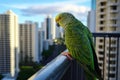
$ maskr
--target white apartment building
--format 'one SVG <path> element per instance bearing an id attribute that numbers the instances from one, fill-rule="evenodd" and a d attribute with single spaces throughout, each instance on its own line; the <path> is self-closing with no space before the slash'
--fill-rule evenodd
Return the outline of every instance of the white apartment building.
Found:
<path id="1" fill-rule="evenodd" d="M 40 27 L 38 34 L 38 44 L 39 48 L 38 46 L 39 50 L 38 48 L 39 52 L 39 60 L 42 60 L 42 58 L 43 46 L 45 45 L 44 42 L 45 39 L 44 36 L 45 38 L 44 31 L 40 30 L 42 29 Z"/>
<path id="2" fill-rule="evenodd" d="M 45 33 L 45 40 L 47 40 L 50 39 L 48 40 L 58 38 L 60 37 L 60 27 L 56 27 L 55 19 L 50 15 L 49 14 L 41 24 L 41 28 Z"/>
<path id="3" fill-rule="evenodd" d="M 19 69 L 19 65 L 18 67 L 19 61 L 18 62 L 19 58 L 18 59 L 19 52 L 19 34 L 18 23 L 18 19 L 17 15 L 10 10 L 9 9 L 6 13 L 2 14 L 0 14 L 0 74 L 7 74 L 12 77 L 16 77 L 14 76 L 18 73 Z"/>
<path id="4" fill-rule="evenodd" d="M 108 32 L 107 33 L 111 32 L 115 33 L 113 32 L 120 32 L 120 0 L 96 0 L 96 32 L 100 32 L 101 33 L 106 32 L 104 33 Z M 97 38 L 96 43 L 96 49 L 99 63 L 100 67 L 104 73 L 104 80 L 108 80 L 108 78 L 109 76 L 109 80 L 120 80 L 120 76 L 115 73 L 118 71 L 118 72 L 120 75 L 120 67 L 117 68 L 119 69 L 117 70 L 116 67 L 117 69 L 116 64 L 117 60 L 116 60 L 118 55 L 117 54 L 117 40 L 115 38 L 111 38 L 111 45 L 109 49 L 109 41 L 110 43 L 109 39 L 105 39 L 106 46 L 104 46 L 104 39 L 102 38 Z M 104 64 L 105 66 L 104 65 L 104 70 L 102 69 L 103 65 L 103 55 L 105 54 L 105 59 Z M 110 56 L 110 61 L 109 62 L 108 56 Z M 120 60 L 119 58 L 119 63 L 118 65 L 120 66 Z M 110 65 L 109 69 L 108 70 L 108 65 Z M 105 49 L 105 53 L 104 52 L 103 50 Z M 110 55 L 109 54 L 110 51 Z M 120 59 L 120 56 L 119 57 Z"/>
<path id="5" fill-rule="evenodd" d="M 39 58 L 38 47 L 38 24 L 36 23 L 34 23 L 30 21 L 26 21 L 25 23 L 19 24 L 19 30 L 20 28 L 19 32 L 20 30 L 19 34 L 20 32 L 19 38 L 20 36 L 20 61 L 25 61 L 25 60 L 27 56 L 27 60 L 30 61 L 39 62 Z"/>
<path id="6" fill-rule="evenodd" d="M 96 27 L 96 11 L 94 10 L 92 10 L 88 12 L 87 23 L 87 25 L 89 29 L 92 33 L 96 31 L 95 29 Z"/>

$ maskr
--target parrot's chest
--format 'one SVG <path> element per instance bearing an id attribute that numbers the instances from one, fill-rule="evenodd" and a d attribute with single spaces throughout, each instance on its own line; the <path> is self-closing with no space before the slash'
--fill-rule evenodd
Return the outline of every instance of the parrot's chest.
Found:
<path id="1" fill-rule="evenodd" d="M 66 45 L 70 46 L 79 45 L 81 44 L 83 39 L 82 40 L 83 36 L 82 33 L 72 30 L 68 31 L 65 33 L 65 41 Z"/>

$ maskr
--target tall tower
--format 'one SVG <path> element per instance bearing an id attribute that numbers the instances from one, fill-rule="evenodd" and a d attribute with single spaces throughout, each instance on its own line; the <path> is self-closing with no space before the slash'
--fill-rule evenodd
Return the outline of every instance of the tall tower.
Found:
<path id="1" fill-rule="evenodd" d="M 20 33 L 19 38 L 20 36 L 20 61 L 26 61 L 24 60 L 28 61 L 32 61 L 39 62 L 38 47 L 38 24 L 36 23 L 34 23 L 30 21 L 26 21 L 25 23 L 19 24 Z"/>
<path id="2" fill-rule="evenodd" d="M 92 10 L 96 10 L 96 0 L 92 0 L 91 7 Z"/>
<path id="3" fill-rule="evenodd" d="M 52 18 L 50 14 L 49 17 L 48 15 L 45 21 L 46 23 L 46 39 L 52 39 L 52 29 L 50 28 L 54 27 L 52 25 Z"/>
<path id="4" fill-rule="evenodd" d="M 106 33 L 113 32 L 120 32 L 120 11 L 119 13 L 120 7 L 120 0 L 96 0 L 96 32 L 100 32 L 101 33 L 106 32 L 104 33 L 108 32 Z M 102 70 L 104 73 L 103 76 L 104 76 L 104 80 L 118 80 L 120 79 L 119 75 L 116 74 L 117 70 L 116 72 L 117 68 L 116 70 L 117 66 L 116 68 L 117 64 L 116 65 L 117 61 L 117 59 L 116 61 L 118 55 L 117 54 L 117 40 L 115 38 L 111 38 L 111 42 L 109 39 L 106 39 L 105 42 L 103 38 L 99 38 L 95 41 L 97 41 L 96 45 L 96 49 L 98 57 L 99 64 L 101 68 L 102 69 L 103 65 L 103 55 L 105 54 L 104 63 L 105 67 L 104 65 L 104 70 Z M 111 45 L 110 47 L 108 43 L 111 43 Z M 108 65 L 110 65 L 109 70 L 108 69 Z M 104 47 L 104 42 L 106 43 Z M 105 53 L 103 51 L 105 48 Z M 110 56 L 110 57 L 110 61 L 108 57 Z M 119 68 L 118 71 L 119 73 Z M 110 51 L 110 55 L 109 54 Z"/>
<path id="5" fill-rule="evenodd" d="M 87 25 L 91 32 L 95 32 L 96 24 L 96 0 L 92 0 L 91 7 L 91 9 L 88 13 L 87 21 Z"/>
<path id="6" fill-rule="evenodd" d="M 19 50 L 19 34 L 18 23 L 18 19 L 17 15 L 10 10 L 8 11 L 4 14 L 0 14 L 0 73 L 3 74 L 8 74 L 8 73 L 12 76 L 10 77 L 14 77 L 16 73 L 17 72 L 19 71 L 18 64 L 19 64 L 18 60 Z"/>

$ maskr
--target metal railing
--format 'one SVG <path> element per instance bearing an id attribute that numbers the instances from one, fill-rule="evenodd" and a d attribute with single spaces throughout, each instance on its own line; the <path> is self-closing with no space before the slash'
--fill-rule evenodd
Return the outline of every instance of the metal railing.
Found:
<path id="1" fill-rule="evenodd" d="M 58 56 L 53 60 L 49 63 L 36 73 L 27 80 L 84 80 L 84 74 L 83 69 L 80 68 L 80 66 L 78 66 L 78 63 L 77 65 L 75 60 L 71 61 L 67 59 L 68 58 L 60 54 L 59 56 Z"/>
<path id="2" fill-rule="evenodd" d="M 96 47 L 96 41 L 97 43 L 96 39 L 99 38 L 102 38 L 103 42 L 103 60 L 102 69 L 103 79 L 106 80 L 111 80 L 109 79 L 111 78 L 110 71 L 111 70 L 110 65 L 111 64 L 110 61 L 111 61 L 110 58 L 114 56 L 110 56 L 112 53 L 112 49 L 116 49 L 114 51 L 114 55 L 116 56 L 115 59 L 115 64 L 116 62 L 115 66 L 116 64 L 115 71 L 116 72 L 113 77 L 113 78 L 117 79 L 115 80 L 120 80 L 120 79 L 118 79 L 118 74 L 119 76 L 118 71 L 119 70 L 118 67 L 119 62 L 118 64 L 119 58 L 119 54 L 120 46 L 119 48 L 120 42 L 120 38 L 119 40 L 120 37 L 120 33 L 93 33 L 94 39 L 94 43 Z M 108 68 L 107 72 L 107 76 L 106 74 L 105 69 L 107 69 L 105 65 L 106 65 L 106 62 L 108 64 Z M 112 47 L 113 43 L 115 45 L 114 48 Z M 100 43 L 100 39 L 99 39 L 99 43 Z M 107 79 L 106 79 L 106 75 L 107 77 Z"/>
<path id="3" fill-rule="evenodd" d="M 44 67 L 39 71 L 28 79 L 29 80 L 85 80 L 85 77 L 83 69 L 81 68 L 80 67 L 76 62 L 75 60 L 71 61 L 69 60 L 64 56 L 60 54 L 59 56 L 58 56 Z M 117 54 L 116 61 L 116 76 L 115 74 L 116 80 L 120 80 L 118 78 L 118 66 L 119 56 L 118 58 L 119 54 L 119 48 L 120 48 L 119 46 L 120 42 L 119 44 L 120 33 L 93 33 L 94 38 L 94 42 L 96 46 L 96 39 L 100 37 L 101 38 L 103 38 L 103 60 L 104 58 L 103 63 L 103 73 L 102 71 L 103 75 L 103 78 L 104 80 L 109 80 L 110 78 L 110 57 L 112 40 L 113 38 L 116 39 L 116 43 L 117 47 L 116 52 L 117 50 L 116 56 Z M 106 44 L 107 44 L 109 48 L 108 49 L 108 78 L 106 79 L 105 77 L 107 76 L 104 76 L 105 74 L 104 70 L 106 69 L 105 66 L 105 61 L 106 51 L 106 47 L 105 49 Z M 106 42 L 107 41 L 109 42 Z"/>

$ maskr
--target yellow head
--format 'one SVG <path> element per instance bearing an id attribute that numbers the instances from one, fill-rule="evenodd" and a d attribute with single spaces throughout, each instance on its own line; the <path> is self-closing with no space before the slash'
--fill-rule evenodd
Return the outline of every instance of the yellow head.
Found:
<path id="1" fill-rule="evenodd" d="M 75 18 L 72 14 L 68 13 L 61 13 L 57 15 L 55 19 L 56 23 L 60 26 L 64 28 L 64 27 L 73 21 L 74 18 L 75 20 Z"/>

